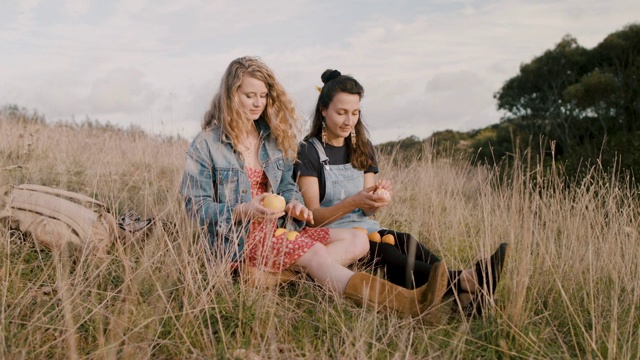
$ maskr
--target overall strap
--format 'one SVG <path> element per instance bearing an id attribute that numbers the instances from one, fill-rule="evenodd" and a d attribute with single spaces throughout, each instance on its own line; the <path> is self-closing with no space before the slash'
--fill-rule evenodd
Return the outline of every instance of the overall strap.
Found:
<path id="1" fill-rule="evenodd" d="M 312 143 L 318 152 L 320 160 L 320 162 L 326 169 L 329 165 L 329 160 L 324 149 L 324 148 L 320 142 L 316 137 L 311 137 L 309 141 Z"/>

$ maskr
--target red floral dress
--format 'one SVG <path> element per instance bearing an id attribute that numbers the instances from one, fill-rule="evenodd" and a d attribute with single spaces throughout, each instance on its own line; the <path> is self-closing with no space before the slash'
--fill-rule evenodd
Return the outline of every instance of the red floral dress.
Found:
<path id="1" fill-rule="evenodd" d="M 289 241 L 284 233 L 274 237 L 274 232 L 277 227 L 277 218 L 263 222 L 253 221 L 250 226 L 249 234 L 245 244 L 243 259 L 247 264 L 264 271 L 279 272 L 289 267 L 309 250 L 316 243 L 326 244 L 330 241 L 329 228 L 303 228 L 295 239 Z M 251 186 L 251 196 L 255 197 L 267 191 L 268 185 L 268 179 L 265 172 L 261 169 L 255 169 L 246 167 Z"/>

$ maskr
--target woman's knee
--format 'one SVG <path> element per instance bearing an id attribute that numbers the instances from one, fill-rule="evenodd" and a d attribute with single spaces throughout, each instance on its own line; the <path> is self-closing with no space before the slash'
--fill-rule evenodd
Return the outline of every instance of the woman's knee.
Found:
<path id="1" fill-rule="evenodd" d="M 307 252 L 294 263 L 297 267 L 302 268 L 302 270 L 306 271 L 313 268 L 322 267 L 331 262 L 334 262 L 329 251 L 324 245 L 317 243 L 310 248 Z"/>
<path id="2" fill-rule="evenodd" d="M 367 234 L 362 231 L 353 229 L 348 229 L 350 233 L 349 234 L 350 248 L 352 251 L 354 257 L 359 259 L 367 255 L 370 249 L 370 243 Z"/>
<path id="3" fill-rule="evenodd" d="M 330 229 L 330 234 L 331 242 L 347 241 L 351 245 L 357 246 L 361 249 L 365 247 L 368 252 L 369 242 L 367 233 L 361 230 L 353 229 L 335 229 Z"/>

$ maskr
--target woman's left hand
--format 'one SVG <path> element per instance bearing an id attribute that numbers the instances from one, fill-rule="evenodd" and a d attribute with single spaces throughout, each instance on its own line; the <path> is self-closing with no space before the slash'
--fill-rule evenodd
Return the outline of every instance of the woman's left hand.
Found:
<path id="1" fill-rule="evenodd" d="M 293 200 L 286 205 L 285 211 L 288 215 L 298 220 L 306 221 L 311 224 L 314 224 L 313 215 L 312 211 L 308 209 L 305 205 L 296 200 Z"/>

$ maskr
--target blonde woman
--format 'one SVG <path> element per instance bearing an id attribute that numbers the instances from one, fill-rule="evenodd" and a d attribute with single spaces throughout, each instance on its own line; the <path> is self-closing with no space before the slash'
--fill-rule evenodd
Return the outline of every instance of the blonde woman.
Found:
<path id="1" fill-rule="evenodd" d="M 223 76 L 219 90 L 212 100 L 210 109 L 205 115 L 201 131 L 195 138 L 187 151 L 181 189 L 187 213 L 205 229 L 214 252 L 229 256 L 243 268 L 252 268 L 273 273 L 290 270 L 306 273 L 319 284 L 336 293 L 343 294 L 358 304 L 371 303 L 419 318 L 440 302 L 446 287 L 446 266 L 439 267 L 428 285 L 415 290 L 408 290 L 362 273 L 354 273 L 345 266 L 365 255 L 368 250 L 368 240 L 364 233 L 351 229 L 306 228 L 294 223 L 284 223 L 288 217 L 301 222 L 314 223 L 313 214 L 304 204 L 291 174 L 297 150 L 296 130 L 301 126 L 293 104 L 271 69 L 256 57 L 241 57 L 231 62 Z M 271 191 L 284 197 L 287 205 L 284 211 L 270 210 L 263 205 L 263 200 Z M 285 225 L 300 232 L 293 240 L 287 240 L 284 234 L 275 235 L 273 230 Z"/>

